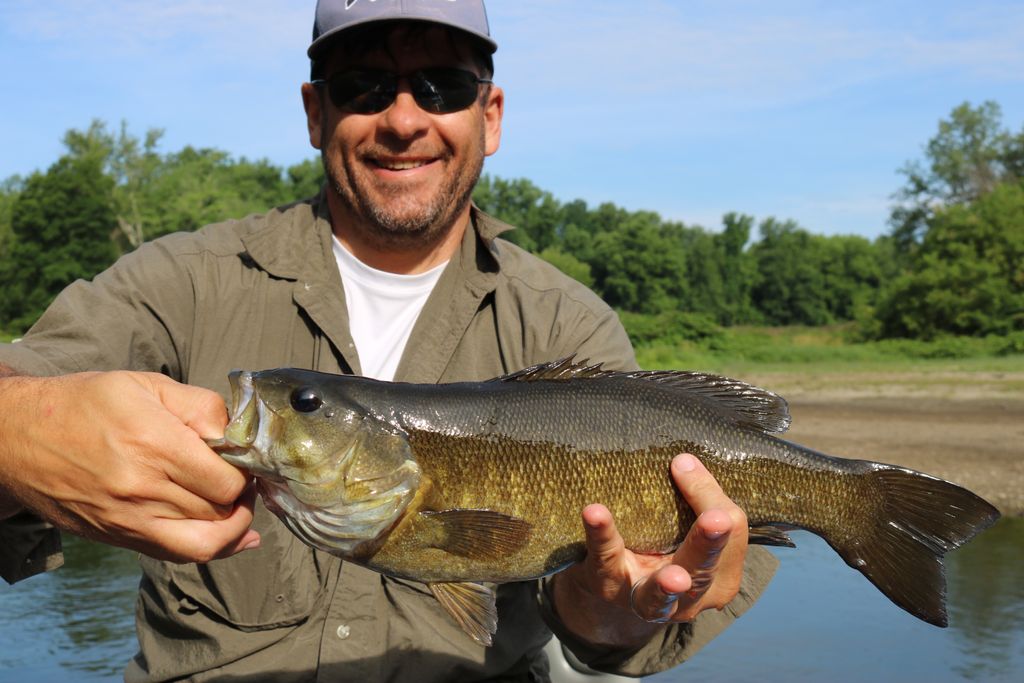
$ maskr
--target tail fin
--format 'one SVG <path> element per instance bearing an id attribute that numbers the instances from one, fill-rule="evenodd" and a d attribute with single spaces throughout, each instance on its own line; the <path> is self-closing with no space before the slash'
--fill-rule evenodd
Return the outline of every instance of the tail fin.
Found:
<path id="1" fill-rule="evenodd" d="M 831 541 L 834 548 L 850 566 L 861 572 L 894 603 L 924 621 L 944 628 L 948 624 L 945 602 L 946 585 L 942 560 L 944 554 L 961 546 L 995 522 L 1000 515 L 997 509 L 970 491 L 949 482 L 915 471 L 894 466 L 871 463 L 873 471 L 866 474 L 872 488 L 880 493 L 882 505 L 880 513 L 873 517 L 873 528 L 867 529 L 861 537 L 841 543 Z"/>

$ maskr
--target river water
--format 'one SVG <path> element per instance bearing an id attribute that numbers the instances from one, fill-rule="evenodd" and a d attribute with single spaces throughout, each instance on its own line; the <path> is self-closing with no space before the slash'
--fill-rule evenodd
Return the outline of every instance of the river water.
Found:
<path id="1" fill-rule="evenodd" d="M 678 681 L 727 682 L 755 681 L 818 682 L 898 681 L 938 683 L 958 681 L 1024 681 L 1024 518 L 1003 520 L 964 548 L 947 556 L 950 628 L 941 630 L 917 620 L 894 606 L 857 573 L 847 567 L 823 541 L 805 532 L 793 533 L 798 549 L 773 549 L 783 563 L 765 595 L 752 610 L 687 664 L 647 680 L 662 683 Z M 45 683 L 119 681 L 124 662 L 134 654 L 133 613 L 137 582 L 137 559 L 130 553 L 66 537 L 66 565 L 63 569 L 10 586 L 0 583 L 0 681 Z"/>

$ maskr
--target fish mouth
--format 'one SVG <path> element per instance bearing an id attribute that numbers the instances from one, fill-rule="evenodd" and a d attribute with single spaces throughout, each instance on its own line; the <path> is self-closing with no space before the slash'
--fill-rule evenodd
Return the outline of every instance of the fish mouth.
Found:
<path id="1" fill-rule="evenodd" d="M 248 469 L 253 468 L 254 460 L 252 449 L 258 435 L 260 419 L 259 402 L 256 395 L 252 372 L 234 370 L 228 375 L 232 393 L 231 410 L 231 418 L 226 428 L 223 439 L 206 439 L 207 445 L 229 463 Z"/>

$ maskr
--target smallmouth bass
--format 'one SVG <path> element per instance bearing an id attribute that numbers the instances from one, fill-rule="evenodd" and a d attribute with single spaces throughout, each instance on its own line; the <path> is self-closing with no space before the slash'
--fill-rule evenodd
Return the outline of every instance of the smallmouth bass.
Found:
<path id="1" fill-rule="evenodd" d="M 395 383 L 293 369 L 232 373 L 232 416 L 223 440 L 211 444 L 224 459 L 252 473 L 266 506 L 306 543 L 389 576 L 423 582 L 472 639 L 489 646 L 497 623 L 494 591 L 482 584 L 530 580 L 556 572 L 582 559 L 586 551 L 579 511 L 592 502 L 607 505 L 630 551 L 669 554 L 680 544 L 696 518 L 673 485 L 668 465 L 680 451 L 696 454 L 748 517 L 751 543 L 793 546 L 784 529 L 797 527 L 818 534 L 900 608 L 938 627 L 947 625 L 942 558 L 998 519 L 998 510 L 968 490 L 914 470 L 875 462 L 832 457 L 773 436 L 789 428 L 788 404 L 776 394 L 733 379 L 699 372 L 663 371 L 612 372 L 568 358 L 487 381 L 435 385 Z"/>

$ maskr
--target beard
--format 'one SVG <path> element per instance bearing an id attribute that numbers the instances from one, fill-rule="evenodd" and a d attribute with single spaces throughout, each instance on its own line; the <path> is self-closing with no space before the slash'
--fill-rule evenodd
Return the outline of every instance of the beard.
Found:
<path id="1" fill-rule="evenodd" d="M 362 226 L 363 237 L 380 249 L 407 250 L 431 246 L 440 242 L 454 226 L 456 220 L 470 203 L 473 190 L 482 172 L 484 160 L 484 136 L 481 128 L 479 138 L 470 150 L 464 163 L 453 166 L 451 174 L 444 179 L 442 186 L 425 201 L 411 196 L 400 186 L 378 186 L 373 197 L 358 162 L 342 153 L 329 154 L 329 140 L 323 140 L 321 155 L 327 181 L 348 211 Z M 450 163 L 450 156 L 443 161 Z"/>

